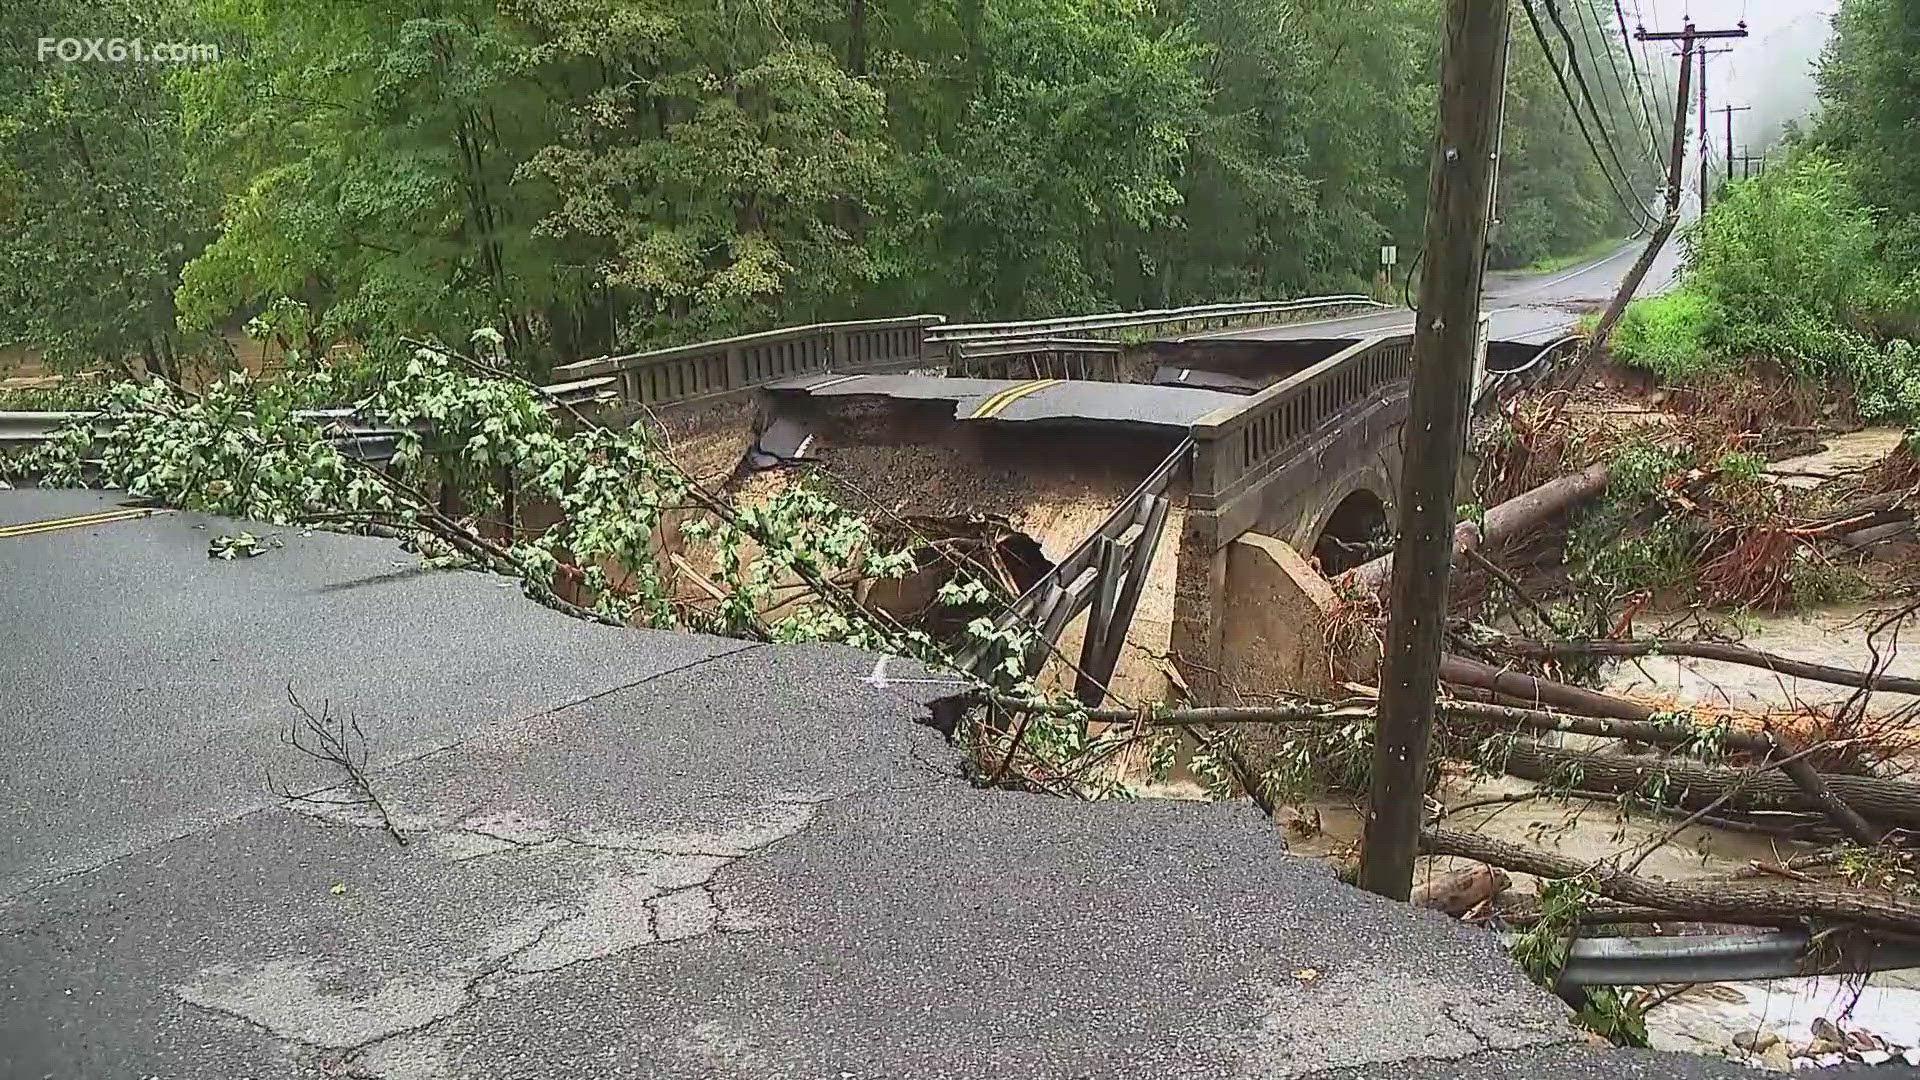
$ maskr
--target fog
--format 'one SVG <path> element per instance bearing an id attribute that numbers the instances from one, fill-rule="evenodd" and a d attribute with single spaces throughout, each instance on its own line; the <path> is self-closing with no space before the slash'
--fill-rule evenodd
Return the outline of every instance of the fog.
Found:
<path id="1" fill-rule="evenodd" d="M 1637 0 L 1637 7 L 1649 30 L 1677 31 L 1689 16 L 1701 30 L 1731 28 L 1744 20 L 1750 35 L 1747 39 L 1713 44 L 1734 46 L 1731 52 L 1708 58 L 1708 107 L 1712 111 L 1729 104 L 1751 108 L 1733 115 L 1733 137 L 1736 153 L 1760 154 L 1780 137 L 1786 122 L 1807 119 L 1817 107 L 1813 69 L 1831 32 L 1830 20 L 1839 0 Z M 1716 171 L 1725 168 L 1726 116 L 1709 113 L 1710 156 Z M 1671 67 L 1676 60 L 1663 49 L 1648 56 Z M 1626 0 L 1629 19 L 1633 19 L 1636 0 Z M 1697 146 L 1689 151 L 1689 162 L 1697 162 Z"/>

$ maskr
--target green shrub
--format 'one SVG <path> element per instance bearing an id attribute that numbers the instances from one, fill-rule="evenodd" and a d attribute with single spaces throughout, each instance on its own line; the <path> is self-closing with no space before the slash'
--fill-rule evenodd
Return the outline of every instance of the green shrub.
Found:
<path id="1" fill-rule="evenodd" d="M 1615 355 L 1668 381 L 1686 382 L 1753 358 L 1771 358 L 1799 378 L 1822 382 L 1852 383 L 1861 415 L 1869 420 L 1898 421 L 1920 418 L 1920 350 L 1903 336 L 1920 331 L 1920 275 L 1908 273 L 1893 254 L 1874 211 L 1862 201 L 1844 165 L 1817 151 L 1805 150 L 1758 177 L 1727 186 L 1723 198 L 1686 234 L 1687 262 L 1682 286 L 1664 295 L 1634 302 L 1623 316 L 1612 341 Z"/>
<path id="2" fill-rule="evenodd" d="M 1862 418 L 1872 421 L 1883 420 L 1903 421 L 1920 418 L 1920 348 L 1908 340 L 1896 339 L 1877 349 L 1868 348 L 1855 357 L 1852 374 L 1857 396 L 1857 407 Z"/>
<path id="3" fill-rule="evenodd" d="M 1713 320 L 1713 309 L 1705 295 L 1688 288 L 1679 288 L 1662 295 L 1634 301 L 1622 315 L 1611 341 L 1614 354 L 1632 365 L 1643 368 L 1669 380 L 1682 380 L 1708 373 L 1718 362 L 1707 350 L 1707 335 Z"/>

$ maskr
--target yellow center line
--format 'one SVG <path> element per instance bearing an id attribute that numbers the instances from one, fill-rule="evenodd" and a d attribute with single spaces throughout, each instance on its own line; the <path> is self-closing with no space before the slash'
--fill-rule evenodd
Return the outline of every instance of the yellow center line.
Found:
<path id="1" fill-rule="evenodd" d="M 63 518 L 41 520 L 0 527 L 0 539 L 18 537 L 133 519 L 150 516 L 161 511 L 150 508 L 120 508 L 114 510 Z"/>
<path id="2" fill-rule="evenodd" d="M 969 416 L 970 419 L 977 419 L 985 415 L 1000 402 L 1002 398 L 1023 386 L 1026 383 L 1016 383 L 992 394 L 983 400 Z"/>
<path id="3" fill-rule="evenodd" d="M 1027 382 L 1003 391 L 982 404 L 972 415 L 970 419 L 981 419 L 997 417 L 1008 407 L 1016 401 L 1062 382 L 1062 379 L 1043 379 Z"/>

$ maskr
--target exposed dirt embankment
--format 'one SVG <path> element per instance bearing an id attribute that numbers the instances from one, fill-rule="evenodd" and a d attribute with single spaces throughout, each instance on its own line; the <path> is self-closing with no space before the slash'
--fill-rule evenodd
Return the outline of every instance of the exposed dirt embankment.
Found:
<path id="1" fill-rule="evenodd" d="M 1011 528 L 1031 539 L 1050 565 L 1067 557 L 1173 451 L 1174 440 L 1154 434 L 954 422 L 948 404 L 921 407 L 855 400 L 795 415 L 813 436 L 805 452 L 809 463 L 763 472 L 745 482 L 744 493 L 768 493 L 807 477 L 818 481 L 845 506 L 868 517 L 881 530 L 912 518 L 923 533 L 928 519 L 1004 518 Z M 1126 701 L 1158 700 L 1166 691 L 1165 657 L 1171 637 L 1174 565 L 1184 489 L 1170 492 L 1174 508 L 1160 543 L 1111 689 Z M 1077 659 L 1085 617 L 1068 626 L 1060 642 L 1061 653 Z"/>

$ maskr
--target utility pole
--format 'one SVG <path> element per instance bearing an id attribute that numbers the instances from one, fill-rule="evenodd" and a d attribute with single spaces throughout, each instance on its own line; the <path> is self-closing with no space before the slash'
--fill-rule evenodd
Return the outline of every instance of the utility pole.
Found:
<path id="1" fill-rule="evenodd" d="M 1682 173 L 1684 166 L 1692 57 L 1696 41 L 1702 39 L 1746 37 L 1745 23 L 1738 24 L 1738 29 L 1701 31 L 1689 21 L 1681 32 L 1649 33 L 1642 25 L 1634 36 L 1641 41 L 1681 41 L 1679 74 L 1666 194 L 1666 212 L 1641 255 L 1629 272 L 1599 321 L 1587 346 L 1588 355 L 1604 346 L 1613 327 L 1638 288 L 1659 252 L 1678 223 Z M 1702 139 L 1705 134 L 1703 113 Z"/>
<path id="2" fill-rule="evenodd" d="M 1707 60 L 1709 55 L 1731 52 L 1731 47 L 1708 49 L 1703 47 L 1698 50 L 1699 60 L 1699 114 L 1700 126 L 1699 159 L 1700 167 L 1698 171 L 1700 208 L 1702 218 L 1707 214 L 1710 188 L 1708 173 L 1708 163 L 1710 140 L 1708 132 L 1707 79 Z"/>
<path id="3" fill-rule="evenodd" d="M 1456 520 L 1455 483 L 1464 446 L 1478 324 L 1499 108 L 1493 96 L 1499 86 L 1510 19 L 1509 0 L 1448 0 L 1442 38 L 1438 130 L 1430 171 L 1423 279 L 1414 334 L 1409 414 L 1403 430 L 1407 453 L 1398 495 L 1399 535 L 1395 549 L 1368 808 L 1358 880 L 1361 887 L 1392 899 L 1408 899 L 1417 855 Z"/>
<path id="4" fill-rule="evenodd" d="M 1733 173 L 1735 155 L 1733 139 L 1733 116 L 1735 112 L 1751 111 L 1751 106 L 1734 106 L 1729 104 L 1713 111 L 1721 113 L 1725 115 L 1727 180 L 1729 184 L 1734 180 Z"/>
<path id="5" fill-rule="evenodd" d="M 1500 171 L 1504 164 L 1504 130 L 1508 108 L 1511 50 L 1511 35 L 1507 34 L 1501 53 L 1499 84 L 1501 88 L 1495 125 L 1495 138 L 1493 154 L 1493 173 L 1489 186 L 1487 218 L 1488 241 L 1483 248 L 1483 272 L 1495 233 L 1499 224 L 1498 209 Z"/>

